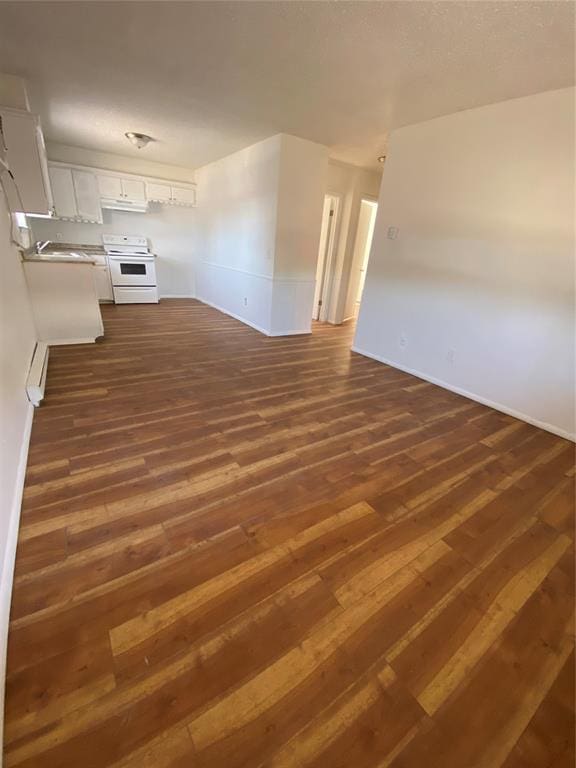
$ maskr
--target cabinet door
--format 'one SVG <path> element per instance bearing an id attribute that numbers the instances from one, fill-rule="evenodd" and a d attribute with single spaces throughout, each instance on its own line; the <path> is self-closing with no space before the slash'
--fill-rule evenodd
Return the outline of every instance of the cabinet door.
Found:
<path id="1" fill-rule="evenodd" d="M 167 202 L 171 202 L 171 188 L 168 184 L 164 184 L 153 182 L 146 182 L 146 196 L 148 200 L 152 201 Z"/>
<path id="2" fill-rule="evenodd" d="M 178 204 L 192 206 L 196 205 L 196 192 L 195 188 L 175 187 L 171 187 L 172 193 L 172 201 Z"/>
<path id="3" fill-rule="evenodd" d="M 71 169 L 53 166 L 49 166 L 49 175 L 51 184 L 55 214 L 57 218 L 74 219 L 77 215 L 76 198 Z"/>
<path id="4" fill-rule="evenodd" d="M 113 291 L 108 266 L 94 265 L 94 277 L 97 294 L 99 301 L 113 301 Z"/>
<path id="5" fill-rule="evenodd" d="M 98 186 L 95 174 L 86 171 L 72 170 L 72 177 L 76 199 L 77 215 L 81 218 L 93 222 L 102 223 L 102 214 Z"/>
<path id="6" fill-rule="evenodd" d="M 121 200 L 122 198 L 122 186 L 121 179 L 117 177 L 103 175 L 97 174 L 97 182 L 99 193 L 101 198 Z"/>
<path id="7" fill-rule="evenodd" d="M 126 179 L 122 179 L 122 188 L 123 198 L 126 200 L 141 202 L 146 202 L 145 187 L 144 182 L 139 180 Z"/>
<path id="8" fill-rule="evenodd" d="M 2 121 L 2 130 L 7 151 L 7 158 L 16 183 L 6 183 L 7 195 L 11 210 L 34 215 L 46 215 L 51 213 L 53 203 L 47 171 L 45 149 L 42 134 L 37 116 L 25 111 L 7 109 L 0 111 Z"/>

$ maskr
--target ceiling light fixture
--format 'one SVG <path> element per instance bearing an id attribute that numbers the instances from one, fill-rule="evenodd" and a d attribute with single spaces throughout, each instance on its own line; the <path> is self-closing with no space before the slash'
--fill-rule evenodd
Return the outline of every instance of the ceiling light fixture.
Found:
<path id="1" fill-rule="evenodd" d="M 135 146 L 139 149 L 146 147 L 150 142 L 155 140 L 151 137 L 142 133 L 132 132 L 126 132 L 125 135 L 128 140 Z"/>
<path id="2" fill-rule="evenodd" d="M 386 156 L 382 155 L 378 157 L 378 162 L 382 164 L 385 162 Z"/>

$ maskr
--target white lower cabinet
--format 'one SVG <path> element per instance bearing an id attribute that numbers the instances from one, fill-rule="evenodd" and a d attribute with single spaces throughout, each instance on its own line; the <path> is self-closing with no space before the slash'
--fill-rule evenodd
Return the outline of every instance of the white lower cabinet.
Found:
<path id="1" fill-rule="evenodd" d="M 114 299 L 113 291 L 108 266 L 94 265 L 94 277 L 97 294 L 99 301 L 113 301 Z"/>
<path id="2" fill-rule="evenodd" d="M 89 263 L 44 262 L 26 261 L 23 263 L 38 339 L 50 345 L 86 343 L 93 342 L 104 333 L 102 320 L 93 277 L 93 266 Z"/>

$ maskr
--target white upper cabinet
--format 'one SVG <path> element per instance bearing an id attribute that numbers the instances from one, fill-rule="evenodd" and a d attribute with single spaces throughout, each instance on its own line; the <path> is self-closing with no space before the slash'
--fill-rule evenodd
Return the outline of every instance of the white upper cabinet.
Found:
<path id="1" fill-rule="evenodd" d="M 11 210 L 33 215 L 48 215 L 52 213 L 52 197 L 44 141 L 38 116 L 26 111 L 7 108 L 0 108 L 2 131 L 7 152 L 7 159 L 15 182 L 6 181 L 6 192 Z"/>
<path id="2" fill-rule="evenodd" d="M 195 187 L 171 187 L 172 193 L 172 202 L 182 205 L 193 206 L 196 204 L 196 191 Z"/>
<path id="3" fill-rule="evenodd" d="M 97 182 L 100 195 L 101 198 L 110 199 L 115 199 L 122 200 L 122 185 L 120 177 L 97 174 Z"/>
<path id="4" fill-rule="evenodd" d="M 175 182 L 126 174 L 120 172 L 95 169 L 84 166 L 69 165 L 55 161 L 50 163 L 50 177 L 54 191 L 56 216 L 62 218 L 102 223 L 102 209 L 128 210 L 145 213 L 149 202 L 190 207 L 196 205 L 196 188 L 194 183 Z"/>
<path id="5" fill-rule="evenodd" d="M 145 185 L 144 181 L 137 179 L 125 178 L 117 176 L 98 174 L 97 178 L 98 182 L 98 186 L 101 198 L 121 201 L 144 202 L 146 201 Z"/>
<path id="6" fill-rule="evenodd" d="M 72 177 L 72 170 L 68 168 L 49 166 L 49 173 L 53 197 L 55 217 L 67 219 L 74 219 L 77 215 L 76 199 Z"/>
<path id="7" fill-rule="evenodd" d="M 138 202 L 146 202 L 145 185 L 144 181 L 124 178 L 122 178 L 121 181 L 123 199 Z"/>
<path id="8" fill-rule="evenodd" d="M 95 174 L 85 171 L 54 165 L 49 165 L 49 172 L 54 202 L 54 214 L 58 218 L 98 223 L 102 223 L 102 212 L 100 204 L 100 196 Z"/>
<path id="9" fill-rule="evenodd" d="M 72 176 L 76 200 L 77 214 L 81 219 L 101 223 L 102 221 L 102 212 L 98 187 L 95 174 L 89 172 L 77 170 L 72 170 Z"/>
<path id="10" fill-rule="evenodd" d="M 149 201 L 188 206 L 194 206 L 196 203 L 196 192 L 195 187 L 175 186 L 169 184 L 157 182 L 146 182 L 146 196 Z"/>
<path id="11" fill-rule="evenodd" d="M 172 187 L 167 184 L 155 182 L 146 182 L 146 196 L 149 201 L 164 202 L 171 202 L 171 197 Z"/>

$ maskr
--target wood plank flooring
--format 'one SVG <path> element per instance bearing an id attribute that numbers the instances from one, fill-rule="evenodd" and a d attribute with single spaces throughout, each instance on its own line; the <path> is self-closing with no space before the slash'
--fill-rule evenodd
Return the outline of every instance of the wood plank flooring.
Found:
<path id="1" fill-rule="evenodd" d="M 193 300 L 172 300 L 156 306 L 105 306 L 106 340 L 96 345 L 52 349 L 46 399 L 35 415 L 24 499 L 10 629 L 4 765 L 25 768 L 178 768 L 566 768 L 574 764 L 574 449 L 571 443 L 350 351 L 353 328 L 317 325 L 310 337 L 269 338 Z"/>

